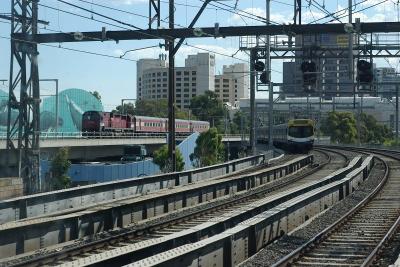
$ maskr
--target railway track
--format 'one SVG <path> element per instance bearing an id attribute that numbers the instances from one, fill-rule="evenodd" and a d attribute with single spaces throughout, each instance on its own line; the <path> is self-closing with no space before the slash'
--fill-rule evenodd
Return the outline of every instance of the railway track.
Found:
<path id="1" fill-rule="evenodd" d="M 203 209 L 197 207 L 187 214 L 182 216 L 173 216 L 168 220 L 153 224 L 144 223 L 141 227 L 134 227 L 130 229 L 122 229 L 122 231 L 110 232 L 100 238 L 86 242 L 78 242 L 46 251 L 42 251 L 38 254 L 33 254 L 18 257 L 7 262 L 8 265 L 19 266 L 37 266 L 46 265 L 55 266 L 62 265 L 66 266 L 79 265 L 87 259 L 97 255 L 136 244 L 139 246 L 157 239 L 161 239 L 179 233 L 187 231 L 206 222 L 223 216 L 227 214 L 234 214 L 245 206 L 247 210 L 258 201 L 267 195 L 271 196 L 279 194 L 316 180 L 329 174 L 333 171 L 342 167 L 348 163 L 348 159 L 346 155 L 333 151 L 321 152 L 320 150 L 319 155 L 320 166 L 299 176 L 295 176 L 279 181 L 274 181 L 271 185 L 249 191 L 232 198 L 227 198 L 214 204 L 209 203 L 205 204 Z M 247 215 L 237 219 L 229 226 L 225 225 L 221 231 L 228 227 L 230 227 L 257 213 L 248 213 Z M 113 259 L 113 265 L 119 259 Z M 325 162 L 321 158 L 326 157 Z M 146 254 L 140 256 L 145 258 Z M 175 212 L 179 214 L 180 210 Z M 179 245 L 178 243 L 173 246 Z"/>
<path id="2" fill-rule="evenodd" d="M 384 178 L 377 188 L 366 198 L 341 218 L 305 244 L 287 256 L 276 263 L 273 267 L 284 266 L 375 266 L 383 266 L 379 256 L 388 240 L 394 235 L 400 223 L 400 198 L 399 194 L 400 188 L 400 154 L 395 152 L 373 151 L 379 157 L 385 166 L 385 174 Z"/>

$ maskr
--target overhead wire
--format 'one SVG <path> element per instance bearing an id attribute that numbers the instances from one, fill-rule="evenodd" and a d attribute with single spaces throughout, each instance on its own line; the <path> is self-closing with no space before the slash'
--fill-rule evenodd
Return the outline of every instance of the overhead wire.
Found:
<path id="1" fill-rule="evenodd" d="M 240 61 L 244 61 L 247 62 L 247 61 L 237 57 L 232 56 L 234 55 L 229 55 L 211 50 L 192 45 L 191 45 L 186 42 L 183 45 L 207 52 L 214 53 L 223 56 L 236 59 Z M 65 13 L 67 13 L 71 15 L 77 15 L 80 17 L 91 20 L 91 18 L 89 17 L 83 16 L 69 11 Z M 80 8 L 80 7 L 76 5 L 66 2 L 63 0 L 56 0 L 58 1 L 72 6 L 72 5 L 76 8 Z M 141 33 L 144 35 L 155 37 L 159 38 L 159 36 L 146 33 Z M 112 25 L 123 29 L 130 30 L 132 30 L 131 29 L 121 26 L 112 24 Z M 92 11 L 85 8 L 81 8 L 83 10 L 87 12 L 92 12 Z M 123 25 L 129 26 L 131 24 L 123 22 Z M 131 25 L 135 27 L 135 29 L 144 30 L 136 26 Z M 103 15 L 97 12 L 95 14 L 99 16 Z M 116 22 L 120 20 L 115 20 Z M 65 11 L 63 10 L 61 9 L 61 11 Z M 104 16 L 107 17 L 109 16 Z"/>

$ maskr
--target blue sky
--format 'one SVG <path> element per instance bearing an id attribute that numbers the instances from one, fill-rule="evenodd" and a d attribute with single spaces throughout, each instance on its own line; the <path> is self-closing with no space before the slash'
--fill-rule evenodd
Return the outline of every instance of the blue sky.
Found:
<path id="1" fill-rule="evenodd" d="M 59 78 L 61 89 L 72 88 L 80 88 L 99 91 L 102 96 L 104 105 L 106 110 L 111 109 L 120 103 L 121 98 L 136 98 L 136 60 L 140 58 L 158 58 L 159 53 L 166 53 L 161 48 L 153 48 L 127 54 L 126 58 L 133 61 L 91 55 L 40 45 L 39 50 L 39 64 L 40 78 Z M 78 31 L 101 30 L 101 26 L 106 26 L 108 30 L 115 30 L 120 28 L 104 24 L 91 19 L 92 14 L 67 5 L 56 0 L 41 0 L 39 10 L 40 19 L 51 22 L 47 29 L 39 29 L 43 33 L 54 31 L 72 32 Z M 66 1 L 126 22 L 141 28 L 146 28 L 148 21 L 146 17 L 148 13 L 148 0 L 66 0 Z M 238 0 L 237 10 L 232 12 L 232 8 L 221 6 L 231 12 L 211 6 L 202 14 L 197 26 L 213 26 L 217 21 L 221 26 L 244 25 L 255 25 L 261 22 L 244 17 L 250 13 L 265 17 L 265 0 Z M 228 56 L 216 55 L 217 65 L 216 69 L 217 73 L 221 71 L 223 65 L 246 61 L 249 57 L 244 53 L 240 52 L 233 58 L 229 56 L 237 51 L 239 42 L 238 38 L 207 38 L 188 40 L 188 44 L 218 52 Z M 119 57 L 123 53 L 128 50 L 148 46 L 158 45 L 161 41 L 155 40 L 149 41 L 142 40 L 138 41 L 109 42 L 73 43 L 60 44 L 61 47 L 72 48 Z M 398 9 L 397 0 L 388 0 L 382 4 L 355 15 L 363 21 L 397 21 L 398 15 Z M 304 23 L 326 16 L 316 8 L 317 3 L 326 8 L 329 12 L 334 12 L 346 6 L 348 0 L 316 0 L 313 5 L 308 5 L 308 1 L 304 1 L 303 17 Z M 10 24 L 0 19 L 0 79 L 8 79 L 9 73 L 9 51 L 10 41 L 2 37 L 9 37 Z M 188 25 L 201 4 L 202 0 L 176 0 L 176 24 L 183 27 Z M 271 0 L 271 19 L 278 23 L 290 23 L 293 16 L 293 0 Z M 177 66 L 182 66 L 187 55 L 203 51 L 187 46 L 182 46 L 177 56 Z M 282 61 L 275 60 L 272 65 L 273 71 L 273 82 L 281 82 Z M 382 0 L 352 0 L 358 4 L 354 9 L 359 10 L 368 6 L 382 2 Z M 10 0 L 0 0 L 0 13 L 10 13 Z M 50 83 L 41 83 L 42 94 L 53 94 L 54 86 Z M 134 13 L 139 15 L 130 14 L 114 11 L 97 6 L 90 3 L 100 4 Z M 167 22 L 168 3 L 162 0 L 161 16 Z M 87 17 L 88 19 L 77 17 L 51 8 L 75 13 Z M 222 3 L 233 7 L 236 1 L 222 1 Z M 381 66 L 390 65 L 385 60 L 376 62 Z M 397 66 L 399 61 L 389 59 L 390 64 Z M 8 90 L 6 86 L 0 83 L 0 90 Z M 243 10 L 242 17 L 234 13 L 239 10 Z M 93 19 L 106 20 L 94 14 Z M 167 23 L 163 22 L 162 27 L 168 27 Z M 263 93 L 259 93 L 257 97 L 264 97 Z M 325 19 L 320 22 L 325 22 L 330 20 Z M 114 24 L 118 23 L 107 21 Z"/>

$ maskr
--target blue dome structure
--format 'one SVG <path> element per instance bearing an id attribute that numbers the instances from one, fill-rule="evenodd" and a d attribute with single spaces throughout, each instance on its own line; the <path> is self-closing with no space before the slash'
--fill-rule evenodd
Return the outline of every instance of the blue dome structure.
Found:
<path id="1" fill-rule="evenodd" d="M 73 88 L 64 90 L 59 93 L 58 116 L 58 132 L 70 133 L 79 132 L 81 131 L 82 114 L 86 111 L 93 110 L 98 111 L 102 111 L 104 110 L 101 102 L 89 92 L 82 89 Z M 54 132 L 56 128 L 56 96 L 53 96 L 46 98 L 42 101 L 41 109 L 41 132 Z"/>
<path id="2" fill-rule="evenodd" d="M 43 99 L 40 108 L 40 128 L 42 132 L 53 132 L 57 131 L 63 133 L 75 133 L 81 131 L 81 118 L 83 113 L 88 110 L 103 111 L 103 106 L 100 100 L 99 100 L 86 90 L 74 88 L 70 88 L 59 92 L 58 103 L 58 127 L 56 127 L 56 96 L 51 96 Z M 8 112 L 7 108 L 8 98 L 8 93 L 4 91 L 0 90 L 0 132 L 6 133 Z M 12 111 L 12 119 L 15 120 L 18 115 L 18 111 Z"/>

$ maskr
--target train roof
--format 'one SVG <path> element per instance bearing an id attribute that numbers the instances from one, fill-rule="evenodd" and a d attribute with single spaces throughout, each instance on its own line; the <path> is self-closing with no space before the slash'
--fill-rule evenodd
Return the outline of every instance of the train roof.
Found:
<path id="1" fill-rule="evenodd" d="M 291 126 L 305 126 L 309 125 L 310 126 L 314 126 L 314 121 L 311 119 L 291 119 L 290 121 L 289 119 L 288 125 Z"/>
<path id="2" fill-rule="evenodd" d="M 167 120 L 167 118 L 154 117 L 146 116 L 136 116 L 138 115 L 134 116 L 135 118 L 140 119 L 159 120 Z M 190 121 L 194 122 L 199 123 L 209 124 L 209 122 L 205 121 L 191 120 Z M 176 122 L 188 122 L 189 120 L 175 119 Z"/>
<path id="3" fill-rule="evenodd" d="M 131 117 L 134 117 L 138 119 L 156 120 L 167 120 L 167 118 L 163 118 L 157 117 L 145 116 L 135 115 Z M 93 112 L 102 113 L 114 113 L 112 112 L 107 112 L 101 111 L 89 110 L 84 112 L 85 113 Z M 190 120 L 192 122 L 207 124 L 209 124 L 209 122 L 205 121 L 194 120 Z M 175 119 L 176 122 L 188 122 L 189 120 Z M 122 115 L 126 115 L 127 114 L 123 114 L 117 113 L 115 112 L 114 114 Z"/>

